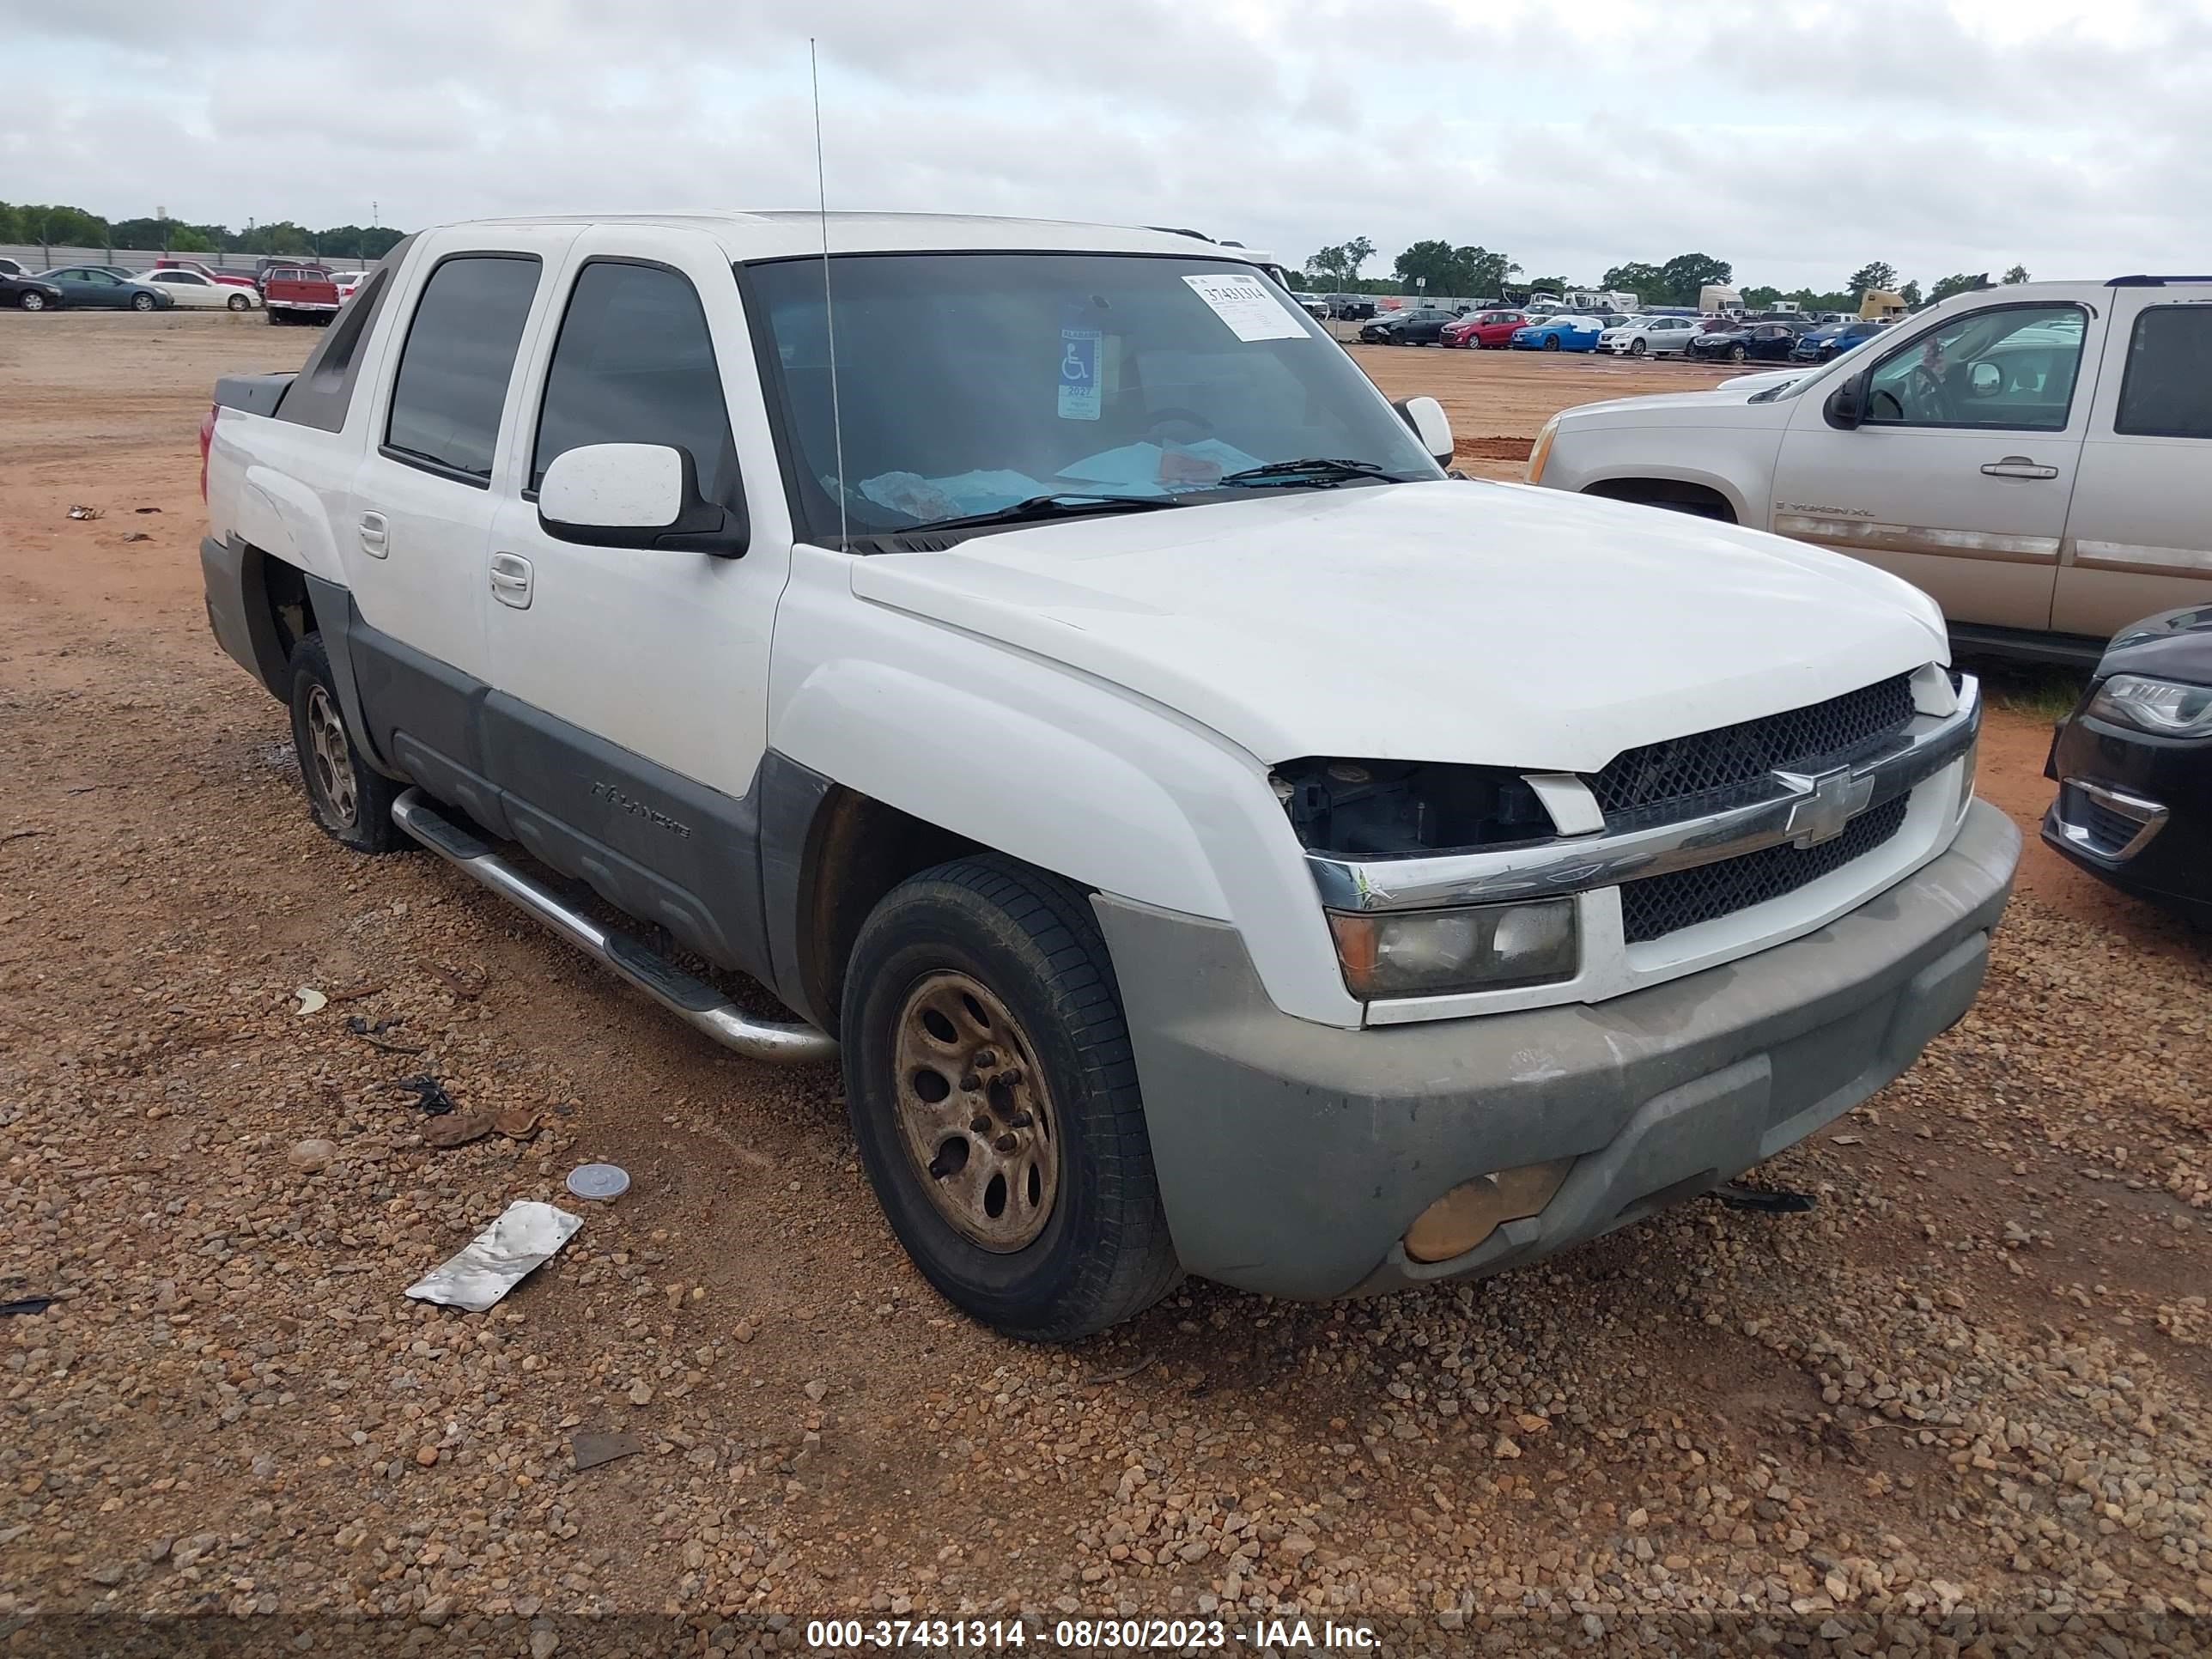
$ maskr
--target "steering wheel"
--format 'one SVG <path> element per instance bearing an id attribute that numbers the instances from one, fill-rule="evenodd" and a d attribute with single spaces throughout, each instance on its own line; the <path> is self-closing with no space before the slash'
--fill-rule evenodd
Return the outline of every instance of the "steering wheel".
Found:
<path id="1" fill-rule="evenodd" d="M 1907 377 L 1906 384 L 1922 418 L 1946 422 L 1954 418 L 1948 386 L 1942 378 L 1929 372 L 1923 365 L 1916 365 Z"/>
<path id="2" fill-rule="evenodd" d="M 1150 441 L 1159 428 L 1173 422 L 1179 422 L 1196 428 L 1196 436 L 1201 438 L 1212 436 L 1215 424 L 1200 412 L 1185 407 L 1171 406 L 1152 411 L 1144 430 L 1145 438 Z"/>

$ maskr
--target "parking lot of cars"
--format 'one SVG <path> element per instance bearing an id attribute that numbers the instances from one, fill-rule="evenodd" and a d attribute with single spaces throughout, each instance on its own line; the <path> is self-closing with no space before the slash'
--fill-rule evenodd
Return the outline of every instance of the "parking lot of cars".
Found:
<path id="1" fill-rule="evenodd" d="M 2202 1471 L 2211 1463 L 2212 968 L 2197 936 L 2038 833 L 2061 786 L 2044 776 L 2058 698 L 1996 664 L 1976 782 L 2031 842 L 1981 1001 L 1900 1080 L 1761 1173 L 1818 1203 L 1794 1217 L 1698 1203 L 1487 1285 L 1315 1308 L 1189 1285 L 1136 1322 L 1071 1351 L 1008 1344 L 945 1312 L 869 1206 L 833 1077 L 768 1072 L 707 1047 L 424 858 L 363 879 L 300 811 L 285 722 L 220 657 L 200 613 L 195 427 L 217 372 L 295 368 L 319 336 L 169 307 L 160 315 L 0 316 L 11 386 L 0 476 L 0 738 L 17 784 L 0 807 L 0 908 L 20 938 L 57 942 L 1 967 L 0 1293 L 58 1299 L 0 1329 L 21 1393 L 0 1449 L 4 1594 L 77 1610 L 249 1610 L 270 1586 L 325 1613 L 508 1620 L 519 1651 L 532 1619 L 678 1605 L 705 1652 L 717 1624 L 788 1607 L 1259 1615 L 1289 1607 L 1375 1621 L 1393 1652 L 1711 1644 L 1817 1651 L 1831 1620 L 1884 1652 L 2008 1631 L 2027 1651 L 2181 1650 L 2212 1603 Z M 1519 481 L 1554 415 L 1641 392 L 1726 392 L 1733 356 L 1351 348 L 1389 396 L 1436 396 L 1475 478 Z M 621 1164 L 633 1186 L 489 1318 L 408 1303 L 399 1290 L 508 1200 L 588 1159 Z M 2098 787 L 2146 800 L 2204 702 L 2175 649 L 2137 641 L 2070 722 L 2082 746 L 2125 730 L 2143 768 Z M 520 1110 L 528 1128 L 440 1149 L 403 1081 L 435 1072 L 467 1115 Z M 2064 820 L 2107 848 L 2130 806 L 2087 794 Z M 2035 404 L 2051 371 L 2041 362 L 1993 393 Z M 1964 386 L 2003 341 L 1956 337 Z M 592 1434 L 635 1440 L 633 1455 L 583 1469 Z"/>

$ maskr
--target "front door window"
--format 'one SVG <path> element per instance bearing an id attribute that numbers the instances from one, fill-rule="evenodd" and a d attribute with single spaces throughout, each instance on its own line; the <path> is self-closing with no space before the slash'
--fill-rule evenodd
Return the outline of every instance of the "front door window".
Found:
<path id="1" fill-rule="evenodd" d="M 1922 336 L 1883 360 L 1870 374 L 1866 418 L 1868 424 L 2058 431 L 2066 428 L 2081 354 L 2084 318 L 2078 306 L 2008 306 L 1970 313 Z"/>

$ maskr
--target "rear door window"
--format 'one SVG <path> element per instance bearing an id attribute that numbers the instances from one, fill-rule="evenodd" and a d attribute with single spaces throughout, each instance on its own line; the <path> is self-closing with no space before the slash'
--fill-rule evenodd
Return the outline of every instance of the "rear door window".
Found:
<path id="1" fill-rule="evenodd" d="M 2133 329 L 2114 423 L 2116 433 L 2124 435 L 2212 439 L 2212 306 L 2155 306 L 2141 313 Z"/>
<path id="2" fill-rule="evenodd" d="M 687 276 L 656 265 L 597 259 L 585 265 L 575 282 L 549 368 L 532 466 L 531 487 L 537 488 L 551 460 L 571 447 L 616 442 L 673 446 L 689 451 L 695 461 L 702 498 L 726 506 L 738 506 L 736 454 L 721 380 L 700 298 Z"/>
<path id="3" fill-rule="evenodd" d="M 488 484 L 502 412 L 518 349 L 540 275 L 540 261 L 532 255 L 484 254 L 450 257 L 432 272 L 410 325 L 391 398 L 384 449 L 393 458 Z"/>

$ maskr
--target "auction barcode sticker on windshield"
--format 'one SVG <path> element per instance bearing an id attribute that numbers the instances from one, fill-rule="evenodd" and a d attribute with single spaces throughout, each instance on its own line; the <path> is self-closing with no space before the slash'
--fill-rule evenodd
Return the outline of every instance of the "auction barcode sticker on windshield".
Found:
<path id="1" fill-rule="evenodd" d="M 1249 342 L 1304 337 L 1308 330 L 1272 292 L 1266 279 L 1257 275 L 1230 272 L 1187 276 L 1182 279 L 1218 315 L 1240 340 Z"/>

